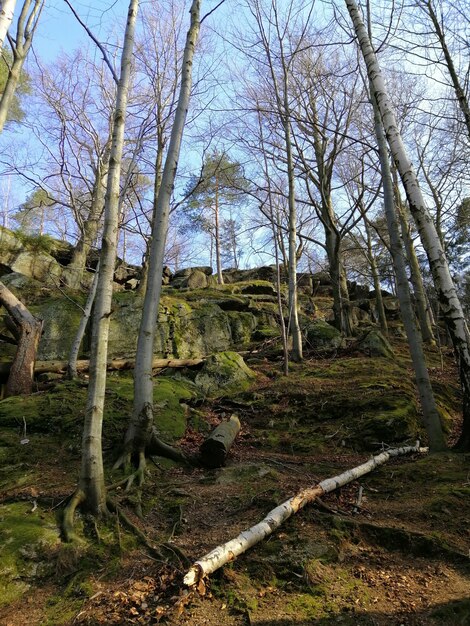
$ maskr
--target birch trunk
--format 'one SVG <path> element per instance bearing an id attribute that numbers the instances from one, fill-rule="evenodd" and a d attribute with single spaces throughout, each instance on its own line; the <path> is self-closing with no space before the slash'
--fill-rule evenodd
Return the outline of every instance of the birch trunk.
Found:
<path id="1" fill-rule="evenodd" d="M 219 180 L 217 172 L 216 174 L 215 202 L 214 215 L 215 237 L 215 251 L 216 259 L 217 277 L 217 281 L 220 286 L 224 284 L 221 259 L 220 240 L 219 210 Z"/>
<path id="2" fill-rule="evenodd" d="M 191 587 L 227 563 L 232 561 L 238 556 L 270 535 L 289 518 L 307 505 L 313 502 L 324 494 L 331 492 L 365 475 L 386 462 L 391 458 L 419 451 L 419 441 L 415 446 L 411 446 L 393 449 L 371 458 L 369 461 L 332 478 L 327 479 L 312 487 L 306 488 L 277 507 L 269 512 L 263 520 L 254 526 L 244 531 L 232 540 L 219 546 L 194 563 L 184 578 L 184 584 Z"/>
<path id="3" fill-rule="evenodd" d="M 43 0 L 35 0 L 31 13 L 28 15 L 31 4 L 31 0 L 25 0 L 18 21 L 12 54 L 13 52 L 13 62 L 9 72 L 6 84 L 0 100 L 0 134 L 3 130 L 21 74 L 22 69 L 28 53 L 30 49 L 44 3 Z"/>
<path id="4" fill-rule="evenodd" d="M 411 282 L 413 286 L 413 291 L 415 299 L 415 305 L 419 324 L 422 336 L 424 342 L 435 346 L 435 341 L 427 305 L 424 285 L 414 245 L 411 237 L 410 226 L 405 219 L 404 208 L 399 194 L 399 190 L 395 186 L 396 198 L 396 203 L 403 241 L 410 270 Z"/>
<path id="5" fill-rule="evenodd" d="M 16 0 L 3 0 L 0 4 L 0 49 L 3 47 L 7 34 L 13 19 L 14 11 L 16 3 Z"/>
<path id="6" fill-rule="evenodd" d="M 95 515 L 106 513 L 106 499 L 101 441 L 106 382 L 108 340 L 111 309 L 113 278 L 117 247 L 120 177 L 128 94 L 131 70 L 135 27 L 139 1 L 131 0 L 129 6 L 119 80 L 117 88 L 112 141 L 105 205 L 105 217 L 95 307 L 93 318 L 92 343 L 90 358 L 90 378 L 82 443 L 82 463 L 78 490 L 84 493 L 84 506 Z"/>
<path id="7" fill-rule="evenodd" d="M 440 418 L 433 392 L 425 359 L 421 335 L 416 325 L 415 317 L 411 299 L 404 254 L 399 232 L 391 170 L 389 160 L 386 140 L 377 101 L 373 99 L 375 133 L 379 151 L 379 158 L 382 175 L 382 183 L 384 195 L 384 208 L 390 240 L 390 248 L 396 280 L 396 286 L 400 307 L 401 314 L 407 337 L 423 414 L 423 420 L 429 440 L 430 449 L 434 452 L 446 449 Z"/>
<path id="8" fill-rule="evenodd" d="M 464 413 L 463 438 L 459 443 L 464 447 L 470 448 L 470 334 L 461 304 L 450 273 L 445 253 L 423 196 L 415 171 L 406 151 L 388 95 L 378 62 L 356 4 L 353 0 L 345 0 L 366 65 L 371 87 L 371 91 L 379 109 L 389 146 L 407 196 L 408 204 L 416 225 L 428 259 L 439 303 L 454 350 L 459 370 L 464 399 L 463 405 Z"/>
<path id="9" fill-rule="evenodd" d="M 200 0 L 193 0 L 190 11 L 190 25 L 187 35 L 182 64 L 182 73 L 179 97 L 160 186 L 156 202 L 148 269 L 147 288 L 144 299 L 142 316 L 138 339 L 134 377 L 134 399 L 133 412 L 124 443 L 124 455 L 115 465 L 127 462 L 128 456 L 133 450 L 142 455 L 153 434 L 153 386 L 152 367 L 154 342 L 161 290 L 165 246 L 168 229 L 170 204 L 176 175 L 181 144 L 189 104 L 192 80 L 192 64 L 199 32 L 200 20 Z"/>
<path id="10" fill-rule="evenodd" d="M 9 396 L 32 393 L 35 359 L 42 330 L 43 322 L 32 315 L 28 310 L 4 284 L 0 282 L 0 305 L 3 305 L 12 321 L 12 330 L 17 341 L 17 350 L 9 372 L 6 388 L 6 396 Z"/>

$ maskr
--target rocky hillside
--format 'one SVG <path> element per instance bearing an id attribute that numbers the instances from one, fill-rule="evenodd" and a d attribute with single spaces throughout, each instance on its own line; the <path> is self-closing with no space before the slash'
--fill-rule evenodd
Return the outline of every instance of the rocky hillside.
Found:
<path id="1" fill-rule="evenodd" d="M 140 496 L 119 486 L 124 474 L 113 469 L 131 412 L 133 388 L 131 372 L 109 372 L 103 438 L 108 482 L 122 513 L 148 538 L 147 547 L 127 527 L 123 517 L 113 516 L 97 525 L 85 515 L 78 518 L 76 543 L 63 544 L 58 531 L 62 507 L 75 488 L 80 464 L 81 434 L 87 389 L 87 374 L 72 383 L 58 373 L 41 375 L 33 395 L 0 400 L 0 625 L 177 624 L 219 626 L 345 625 L 350 626 L 463 626 L 470 623 L 469 584 L 470 509 L 469 456 L 448 452 L 430 457 L 424 453 L 401 458 L 335 492 L 297 514 L 268 539 L 209 578 L 206 588 L 187 592 L 181 581 L 191 562 L 264 517 L 268 511 L 303 488 L 355 466 L 385 446 L 410 442 L 424 437 L 410 361 L 393 298 L 387 298 L 390 326 L 388 341 L 374 327 L 373 294 L 357 285 L 353 304 L 358 320 L 358 336 L 344 339 L 329 323 L 332 305 L 326 276 L 302 276 L 301 316 L 306 348 L 305 362 L 292 365 L 289 377 L 283 376 L 272 268 L 227 273 L 227 285 L 216 286 L 206 268 L 193 268 L 172 276 L 166 273 L 155 356 L 210 357 L 193 367 L 156 372 L 154 398 L 160 436 L 193 455 L 214 425 L 235 412 L 243 425 L 225 468 L 183 467 L 155 456 L 150 464 Z M 45 321 L 39 359 L 65 359 L 85 295 L 63 290 L 60 281 L 61 262 L 41 251 L 39 259 L 56 262 L 60 270 L 42 273 L 23 256 L 23 266 L 1 256 L 2 279 Z M 430 349 L 427 354 L 434 388 L 450 444 L 459 429 L 460 401 L 457 376 L 449 351 Z M 128 358 L 134 355 L 141 300 L 129 278 L 116 291 L 112 317 L 111 356 Z M 2 350 L 2 361 L 10 359 L 9 346 Z M 139 497 L 143 516 L 137 516 Z"/>

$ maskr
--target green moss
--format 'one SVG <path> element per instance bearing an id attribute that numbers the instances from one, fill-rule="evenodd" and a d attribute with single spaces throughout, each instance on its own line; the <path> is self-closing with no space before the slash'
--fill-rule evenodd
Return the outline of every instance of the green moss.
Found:
<path id="1" fill-rule="evenodd" d="M 313 323 L 309 324 L 306 329 L 306 340 L 309 347 L 316 349 L 337 349 L 342 344 L 342 336 L 338 329 L 337 329 L 325 321 L 318 320 Z"/>
<path id="2" fill-rule="evenodd" d="M 184 402 L 189 400 L 196 395 L 196 389 L 186 381 L 170 378 L 160 377 L 154 387 L 154 400 L 156 408 L 155 419 L 157 428 L 162 435 L 166 438 L 173 441 L 183 436 L 186 428 L 186 417 L 187 411 Z"/>
<path id="3" fill-rule="evenodd" d="M 206 359 L 201 369 L 197 374 L 195 378 L 195 382 L 205 395 L 217 395 L 243 391 L 249 387 L 257 376 L 254 373 L 245 363 L 243 359 L 239 354 L 229 351 L 214 354 Z"/>
<path id="4" fill-rule="evenodd" d="M 48 554 L 59 544 L 59 537 L 54 518 L 42 512 L 31 513 L 31 503 L 15 503 L 0 506 L 0 606 L 9 603 L 23 594 L 31 582 L 39 578 L 48 577 L 51 572 L 51 566 Z"/>

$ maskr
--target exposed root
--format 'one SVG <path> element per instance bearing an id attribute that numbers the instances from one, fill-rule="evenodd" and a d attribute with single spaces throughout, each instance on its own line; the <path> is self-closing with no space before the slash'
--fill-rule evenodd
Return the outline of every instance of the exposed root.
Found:
<path id="1" fill-rule="evenodd" d="M 118 458 L 113 466 L 113 470 L 116 470 L 122 468 L 125 470 L 130 467 L 131 463 L 131 453 L 127 450 Z M 123 482 L 127 482 L 125 478 Z M 118 486 L 120 485 L 115 485 Z"/>
<path id="2" fill-rule="evenodd" d="M 191 464 L 190 461 L 182 451 L 167 444 L 160 440 L 158 436 L 155 428 L 152 428 L 151 436 L 145 452 L 150 456 L 161 456 L 186 465 Z"/>
<path id="3" fill-rule="evenodd" d="M 162 560 L 163 556 L 159 549 L 152 544 L 146 536 L 127 516 L 115 501 L 110 498 L 107 498 L 107 505 L 112 512 L 119 516 L 119 519 L 123 525 L 129 529 L 149 551 L 153 557 Z"/>
<path id="4" fill-rule="evenodd" d="M 73 540 L 74 515 L 77 507 L 85 501 L 85 492 L 77 488 L 63 512 L 61 527 L 62 535 L 65 542 L 69 542 Z"/>

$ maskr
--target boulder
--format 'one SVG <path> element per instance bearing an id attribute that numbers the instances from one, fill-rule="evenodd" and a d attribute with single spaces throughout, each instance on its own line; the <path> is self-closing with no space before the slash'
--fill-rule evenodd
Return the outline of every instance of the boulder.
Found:
<path id="1" fill-rule="evenodd" d="M 322 350 L 336 350 L 341 346 L 343 339 L 340 331 L 326 321 L 318 320 L 308 325 L 305 332 L 307 344 L 310 348 Z"/>
<path id="2" fill-rule="evenodd" d="M 210 395 L 233 392 L 239 392 L 247 389 L 255 379 L 256 375 L 246 364 L 241 356 L 234 352 L 227 351 L 212 355 L 206 359 L 203 366 L 196 376 L 194 381 L 204 394 Z"/>
<path id="3" fill-rule="evenodd" d="M 372 357 L 377 357 L 394 358 L 394 353 L 390 344 L 380 331 L 375 330 L 371 330 L 360 340 L 358 346 L 361 351 Z"/>

